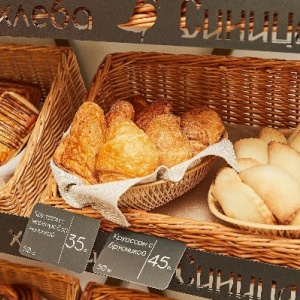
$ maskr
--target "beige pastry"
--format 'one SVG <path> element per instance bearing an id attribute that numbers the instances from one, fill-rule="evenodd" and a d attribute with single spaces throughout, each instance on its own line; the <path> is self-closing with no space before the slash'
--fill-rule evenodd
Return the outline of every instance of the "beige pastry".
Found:
<path id="1" fill-rule="evenodd" d="M 295 177 L 285 170 L 279 167 L 268 165 L 260 165 L 245 170 L 239 173 L 243 182 L 250 186 L 266 204 L 281 224 L 286 224 L 290 223 L 296 213 L 300 208 L 300 186 Z"/>
<path id="2" fill-rule="evenodd" d="M 300 131 L 300 124 L 296 126 L 296 127 L 292 132 L 287 138 L 287 143 L 290 144 L 291 144 L 292 141 L 295 137 Z"/>
<path id="3" fill-rule="evenodd" d="M 269 164 L 275 166 L 279 167 L 284 169 L 293 175 L 297 180 L 300 185 L 300 152 L 299 152 L 290 146 L 277 142 L 271 142 L 268 147 L 269 153 Z"/>
<path id="4" fill-rule="evenodd" d="M 238 158 L 237 161 L 239 167 L 239 171 L 242 171 L 249 168 L 260 165 L 262 164 L 260 163 L 256 160 L 252 158 Z"/>
<path id="5" fill-rule="evenodd" d="M 146 133 L 141 129 L 131 120 L 124 118 L 119 118 L 107 129 L 107 139 L 105 143 L 99 147 L 99 151 L 95 166 L 97 178 L 99 182 L 108 182 L 144 176 L 148 175 L 155 171 L 158 166 L 158 153 L 155 145 Z"/>
<path id="6" fill-rule="evenodd" d="M 69 132 L 63 139 L 55 151 L 53 159 L 57 166 L 68 172 L 79 176 L 88 183 L 97 183 L 97 179 L 95 175 L 95 171 L 94 167 L 99 148 L 103 144 L 105 140 L 106 123 L 104 113 L 100 106 L 93 102 L 85 102 L 80 107 L 76 113 Z"/>
<path id="7" fill-rule="evenodd" d="M 293 139 L 290 140 L 289 145 L 299 152 L 300 152 L 300 131 L 298 132 L 294 135 Z"/>
<path id="8" fill-rule="evenodd" d="M 220 168 L 217 173 L 214 182 L 214 184 L 217 185 L 221 182 L 226 181 L 242 181 L 237 172 L 232 168 L 228 166 L 227 166 Z"/>
<path id="9" fill-rule="evenodd" d="M 217 184 L 213 185 L 211 191 L 212 195 L 217 201 L 226 215 L 232 218 L 243 221 L 264 224 L 275 224 L 276 221 L 272 213 L 268 207 L 262 199 L 257 195 L 253 189 L 246 184 L 241 181 L 235 180 L 228 180 L 226 181 L 222 181 Z"/>
<path id="10" fill-rule="evenodd" d="M 239 158 L 251 158 L 257 161 L 261 164 L 267 164 L 268 162 L 268 144 L 262 140 L 258 138 L 242 138 L 234 143 L 234 149 L 236 156 L 237 160 Z"/>
<path id="11" fill-rule="evenodd" d="M 187 138 L 183 134 L 180 128 L 180 118 L 172 114 L 161 114 L 152 119 L 148 124 L 145 131 L 157 147 L 159 158 L 159 164 L 169 167 L 172 167 L 181 163 L 191 158 L 192 157 L 192 153 L 190 144 Z"/>
<path id="12" fill-rule="evenodd" d="M 300 225 L 300 210 L 298 210 L 295 215 L 293 219 L 292 220 L 289 225 Z"/>
<path id="13" fill-rule="evenodd" d="M 272 141 L 276 141 L 285 144 L 287 144 L 287 140 L 283 133 L 282 134 L 279 130 L 269 127 L 263 127 L 259 132 L 258 137 L 267 143 L 271 142 Z"/>

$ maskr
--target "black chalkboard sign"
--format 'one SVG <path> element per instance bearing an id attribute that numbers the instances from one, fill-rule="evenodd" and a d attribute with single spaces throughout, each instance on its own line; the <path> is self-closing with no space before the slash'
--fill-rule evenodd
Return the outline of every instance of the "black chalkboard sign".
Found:
<path id="1" fill-rule="evenodd" d="M 163 290 L 167 288 L 179 262 L 187 246 L 180 242 L 139 233 L 132 232 L 124 229 L 116 229 L 109 237 L 94 266 L 93 271 L 96 273 L 136 283 Z"/>
<path id="2" fill-rule="evenodd" d="M 83 273 L 86 269 L 88 260 L 99 229 L 99 221 L 97 220 L 42 204 L 36 204 L 27 225 L 20 247 L 20 254 L 44 262 L 48 263 L 79 273 Z"/>

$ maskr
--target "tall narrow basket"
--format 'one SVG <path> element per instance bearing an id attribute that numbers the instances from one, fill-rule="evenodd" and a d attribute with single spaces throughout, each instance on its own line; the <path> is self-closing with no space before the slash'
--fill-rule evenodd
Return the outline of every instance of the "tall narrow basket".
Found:
<path id="1" fill-rule="evenodd" d="M 13 176 L 0 190 L 0 211 L 23 216 L 29 216 L 33 205 L 38 202 L 41 194 L 44 189 L 50 173 L 49 161 L 60 140 L 63 133 L 68 127 L 75 113 L 82 101 L 82 98 L 86 90 L 73 49 L 69 47 L 35 46 L 28 45 L 0 44 L 0 79 L 4 79 L 7 81 L 17 81 L 26 83 L 33 83 L 39 86 L 42 90 L 42 101 L 44 102 L 38 119 L 28 142 L 24 153 L 15 171 Z"/>

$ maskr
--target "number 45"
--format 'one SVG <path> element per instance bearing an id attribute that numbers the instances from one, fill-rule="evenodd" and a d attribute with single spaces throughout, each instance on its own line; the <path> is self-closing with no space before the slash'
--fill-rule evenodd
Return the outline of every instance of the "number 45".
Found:
<path id="1" fill-rule="evenodd" d="M 168 261 L 171 258 L 167 256 L 164 256 L 160 257 L 160 255 L 156 255 L 148 260 L 147 262 L 151 264 L 155 267 L 156 266 L 161 269 L 170 269 L 170 267 Z"/>

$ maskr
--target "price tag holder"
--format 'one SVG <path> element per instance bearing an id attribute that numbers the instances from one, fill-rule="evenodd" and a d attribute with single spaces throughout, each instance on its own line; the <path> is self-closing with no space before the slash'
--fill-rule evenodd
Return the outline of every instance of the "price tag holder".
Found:
<path id="1" fill-rule="evenodd" d="M 104 275 L 162 290 L 166 289 L 169 285 L 178 264 L 186 248 L 185 244 L 180 242 L 139 233 L 132 232 L 124 229 L 116 229 L 109 237 L 93 268 L 93 272 Z"/>
<path id="2" fill-rule="evenodd" d="M 67 269 L 79 273 L 84 273 L 99 229 L 99 220 L 86 217 L 82 215 L 76 214 L 39 203 L 34 206 L 31 216 L 27 224 L 21 243 L 19 251 L 21 255 Z"/>

